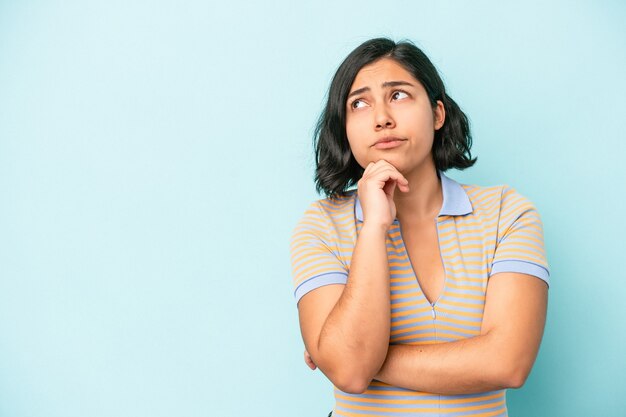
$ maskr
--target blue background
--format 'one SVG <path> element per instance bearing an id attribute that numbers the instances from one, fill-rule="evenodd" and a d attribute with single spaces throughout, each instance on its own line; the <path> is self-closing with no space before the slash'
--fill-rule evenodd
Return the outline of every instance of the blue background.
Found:
<path id="1" fill-rule="evenodd" d="M 624 268 L 624 156 L 626 152 L 626 6 L 620 1 L 429 2 L 421 1 L 272 2 L 136 1 L 4 1 L 0 1 L 0 416 L 324 416 L 333 405 L 331 387 L 319 371 L 311 372 L 302 361 L 302 348 L 292 290 L 288 246 L 291 230 L 311 200 L 315 200 L 311 135 L 331 78 L 342 59 L 361 42 L 380 35 L 412 39 L 428 54 L 444 76 L 449 92 L 471 118 L 477 164 L 466 172 L 448 171 L 457 181 L 483 185 L 510 184 L 533 201 L 542 215 L 552 280 L 548 321 L 539 357 L 525 387 L 508 393 L 511 416 L 619 416 L 626 406 L 626 286 Z"/>

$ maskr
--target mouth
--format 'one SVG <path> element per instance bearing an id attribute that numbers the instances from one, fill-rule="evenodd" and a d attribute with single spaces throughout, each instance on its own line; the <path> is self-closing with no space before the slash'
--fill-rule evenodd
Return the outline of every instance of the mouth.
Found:
<path id="1" fill-rule="evenodd" d="M 402 138 L 393 136 L 389 136 L 379 139 L 373 146 L 374 148 L 379 149 L 389 149 L 394 148 L 403 144 L 403 143 L 407 140 Z"/>

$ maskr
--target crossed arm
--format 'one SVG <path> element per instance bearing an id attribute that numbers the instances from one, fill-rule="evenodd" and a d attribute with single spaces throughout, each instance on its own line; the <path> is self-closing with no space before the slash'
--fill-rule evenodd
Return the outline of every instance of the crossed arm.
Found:
<path id="1" fill-rule="evenodd" d="M 502 272 L 494 275 L 489 279 L 482 325 L 480 335 L 455 342 L 427 345 L 388 345 L 382 363 L 375 362 L 380 359 L 380 351 L 373 355 L 374 363 L 362 362 L 365 358 L 360 352 L 366 345 L 358 345 L 351 357 L 349 350 L 331 360 L 333 353 L 332 349 L 322 352 L 307 342 L 306 328 L 311 315 L 320 309 L 329 308 L 337 314 L 340 309 L 332 302 L 342 300 L 349 305 L 350 297 L 346 299 L 343 285 L 330 285 L 313 291 L 302 298 L 300 306 L 300 319 L 306 346 L 312 360 L 329 378 L 339 388 L 347 392 L 362 393 L 373 379 L 395 386 L 418 391 L 452 395 L 457 394 L 484 392 L 499 389 L 520 387 L 525 382 L 537 355 L 545 323 L 547 304 L 547 284 L 536 277 L 520 273 Z M 369 329 L 366 321 L 360 327 L 363 337 L 389 337 L 379 328 Z M 350 347 L 350 341 L 341 336 L 349 336 L 339 332 L 334 334 L 335 346 L 346 342 Z M 342 375 L 341 380 L 336 380 L 335 375 Z M 308 332 L 309 340 L 314 332 Z M 364 372 L 353 372 L 361 368 Z"/>
<path id="2" fill-rule="evenodd" d="M 502 272 L 492 276 L 489 281 L 483 320 L 480 335 L 459 341 L 448 343 L 425 345 L 390 345 L 384 364 L 375 376 L 376 379 L 392 385 L 414 390 L 449 395 L 482 392 L 506 388 L 517 388 L 523 385 L 534 363 L 543 333 L 547 303 L 547 285 L 540 279 L 526 274 Z"/>

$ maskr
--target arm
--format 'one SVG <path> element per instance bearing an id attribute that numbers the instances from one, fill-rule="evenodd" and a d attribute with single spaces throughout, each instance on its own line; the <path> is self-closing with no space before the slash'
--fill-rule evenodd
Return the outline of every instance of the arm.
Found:
<path id="1" fill-rule="evenodd" d="M 396 184 L 404 191 L 408 190 L 405 178 L 388 163 L 381 161 L 368 167 L 359 183 L 359 195 L 364 212 L 365 220 L 359 234 L 352 256 L 349 273 L 346 285 L 329 285 L 320 287 L 303 296 L 298 305 L 301 331 L 306 348 L 312 360 L 329 379 L 341 390 L 350 393 L 360 393 L 366 389 L 385 359 L 389 345 L 390 325 L 389 271 L 386 246 L 387 229 L 395 217 L 395 208 L 392 197 Z"/>
<path id="2" fill-rule="evenodd" d="M 342 391 L 356 393 L 364 391 L 385 358 L 388 346 L 390 327 L 389 273 L 386 263 L 385 233 L 376 230 L 362 229 L 353 254 L 349 276 L 346 285 L 330 285 L 321 287 L 304 295 L 298 304 L 301 330 L 306 348 L 314 362 L 327 377 Z M 379 261 L 383 257 L 385 262 Z"/>
<path id="3" fill-rule="evenodd" d="M 545 323 L 547 304 L 547 285 L 540 279 L 522 273 L 502 272 L 493 275 L 489 280 L 482 326 L 480 335 L 456 342 L 428 345 L 393 345 L 389 347 L 387 358 L 375 378 L 389 384 L 413 390 L 443 394 L 454 394 L 477 393 L 506 388 L 516 388 L 522 386 L 530 372 L 538 351 Z"/>

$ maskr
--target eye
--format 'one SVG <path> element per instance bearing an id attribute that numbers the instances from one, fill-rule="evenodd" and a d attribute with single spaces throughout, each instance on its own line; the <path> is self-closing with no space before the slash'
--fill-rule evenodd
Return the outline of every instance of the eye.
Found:
<path id="1" fill-rule="evenodd" d="M 393 92 L 392 97 L 393 99 L 397 100 L 409 97 L 408 93 L 405 92 L 401 90 L 398 90 Z"/>
<path id="2" fill-rule="evenodd" d="M 360 108 L 365 106 L 365 103 L 360 99 L 356 99 L 350 103 L 350 107 L 353 109 L 355 109 Z"/>

